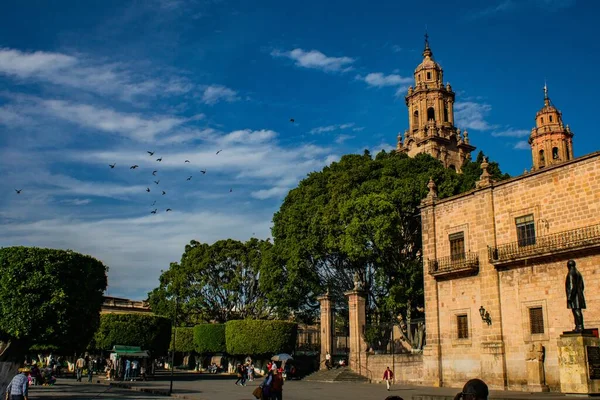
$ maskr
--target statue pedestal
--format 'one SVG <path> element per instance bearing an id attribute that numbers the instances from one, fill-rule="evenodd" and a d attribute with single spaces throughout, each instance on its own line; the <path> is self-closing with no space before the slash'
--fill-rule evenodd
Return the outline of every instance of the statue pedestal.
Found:
<path id="1" fill-rule="evenodd" d="M 544 368 L 545 350 L 541 343 L 531 344 L 526 362 L 527 372 L 527 390 L 531 392 L 549 392 L 549 388 L 545 383 L 545 372 Z"/>
<path id="2" fill-rule="evenodd" d="M 591 330 L 586 330 L 583 332 L 563 332 L 558 341 L 560 378 L 561 392 L 567 394 L 600 394 L 600 339 L 594 336 Z"/>

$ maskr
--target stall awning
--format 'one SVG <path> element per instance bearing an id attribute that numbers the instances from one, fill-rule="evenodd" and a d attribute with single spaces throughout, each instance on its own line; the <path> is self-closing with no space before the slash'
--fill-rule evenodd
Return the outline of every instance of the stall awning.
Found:
<path id="1" fill-rule="evenodd" d="M 150 357 L 150 356 L 147 350 L 142 350 L 141 347 L 137 346 L 114 345 L 112 351 L 119 356 L 140 357 L 138 358 Z"/>

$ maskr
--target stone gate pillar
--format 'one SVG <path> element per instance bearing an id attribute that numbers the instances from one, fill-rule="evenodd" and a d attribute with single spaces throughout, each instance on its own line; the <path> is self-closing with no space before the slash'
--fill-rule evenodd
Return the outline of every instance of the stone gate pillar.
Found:
<path id="1" fill-rule="evenodd" d="M 366 356 L 367 346 L 364 340 L 364 333 L 366 321 L 366 312 L 365 308 L 366 300 L 366 293 L 356 284 L 355 288 L 345 293 L 345 295 L 348 299 L 349 313 L 349 365 L 352 370 L 362 375 L 366 373 Z"/>
<path id="2" fill-rule="evenodd" d="M 320 369 L 325 369 L 325 357 L 327 352 L 333 354 L 334 321 L 334 309 L 332 305 L 331 297 L 328 290 L 324 295 L 318 297 L 320 304 L 320 344 L 321 348 L 320 353 Z"/>

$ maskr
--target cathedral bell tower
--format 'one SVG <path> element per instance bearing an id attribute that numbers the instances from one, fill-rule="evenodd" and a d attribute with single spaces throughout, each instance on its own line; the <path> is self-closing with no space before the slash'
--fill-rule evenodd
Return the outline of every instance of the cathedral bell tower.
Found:
<path id="1" fill-rule="evenodd" d="M 407 153 L 411 158 L 420 153 L 427 153 L 441 161 L 446 168 L 451 168 L 460 173 L 464 162 L 470 158 L 470 153 L 476 148 L 469 144 L 468 133 L 465 129 L 461 136 L 461 131 L 454 126 L 454 115 L 453 108 L 455 96 L 449 83 L 443 84 L 443 71 L 440 65 L 434 61 L 432 52 L 429 46 L 428 35 L 425 33 L 425 45 L 422 63 L 414 70 L 415 87 L 408 87 L 408 92 L 405 98 L 409 116 L 409 129 L 404 132 L 404 142 L 402 136 L 398 135 L 397 152 Z"/>
<path id="2" fill-rule="evenodd" d="M 564 127 L 562 119 L 562 113 L 553 105 L 548 96 L 548 90 L 546 85 L 544 85 L 544 107 L 536 113 L 536 127 L 532 131 L 528 141 L 531 146 L 533 164 L 532 171 L 573 159 L 573 154 L 572 139 L 574 135 L 568 125 Z"/>

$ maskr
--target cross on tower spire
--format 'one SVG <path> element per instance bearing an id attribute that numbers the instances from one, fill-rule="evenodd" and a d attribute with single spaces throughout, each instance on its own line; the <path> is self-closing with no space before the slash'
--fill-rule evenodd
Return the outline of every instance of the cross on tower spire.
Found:
<path id="1" fill-rule="evenodd" d="M 426 31 L 424 36 L 425 38 L 425 49 L 429 49 L 428 34 L 426 29 Z"/>

